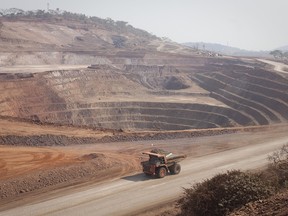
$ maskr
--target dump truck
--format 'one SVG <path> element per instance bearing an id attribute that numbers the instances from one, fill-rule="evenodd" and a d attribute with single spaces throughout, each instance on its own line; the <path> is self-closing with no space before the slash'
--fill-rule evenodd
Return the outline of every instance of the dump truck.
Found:
<path id="1" fill-rule="evenodd" d="M 181 169 L 179 162 L 186 158 L 186 155 L 176 155 L 170 152 L 168 152 L 162 149 L 154 149 L 149 152 L 142 152 L 144 153 L 141 153 L 149 156 L 149 160 L 145 161 L 142 162 L 143 171 L 146 175 L 151 176 L 155 176 L 159 178 L 163 178 L 164 177 L 169 173 L 175 175 L 180 173 Z"/>

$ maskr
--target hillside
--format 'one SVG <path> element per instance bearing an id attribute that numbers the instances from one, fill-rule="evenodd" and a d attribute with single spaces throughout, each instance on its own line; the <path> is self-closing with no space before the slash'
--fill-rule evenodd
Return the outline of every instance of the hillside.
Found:
<path id="1" fill-rule="evenodd" d="M 25 12 L 25 11 L 14 9 L 0 12 L 0 18 L 1 40 L 0 51 L 7 52 L 47 52 L 92 52 L 91 55 L 114 54 L 121 51 L 146 51 L 169 50 L 173 52 L 173 50 L 183 49 L 183 51 L 191 52 L 192 51 L 178 44 L 171 42 L 165 42 L 161 39 L 143 30 L 135 28 L 126 22 L 120 21 L 115 21 L 111 19 L 103 19 L 96 17 L 90 17 L 80 14 L 76 14 L 64 11 L 51 11 L 47 12 L 42 10 Z M 3 62 L 7 64 L 10 62 Z"/>
<path id="2" fill-rule="evenodd" d="M 284 46 L 283 46 L 276 48 L 278 49 L 274 49 L 277 50 L 288 51 L 288 45 Z"/>
<path id="3" fill-rule="evenodd" d="M 28 119 L 38 122 L 90 127 L 102 129 L 133 130 L 175 130 L 243 126 L 275 124 L 288 121 L 287 91 L 288 81 L 285 73 L 279 74 L 270 69 L 269 65 L 259 61 L 236 58 L 210 56 L 204 52 L 200 53 L 175 43 L 164 41 L 142 30 L 136 29 L 126 23 L 72 14 L 67 12 L 54 14 L 36 11 L 34 15 L 21 14 L 16 16 L 6 15 L 1 18 L 1 66 L 0 70 L 1 92 L 0 115 Z"/>
<path id="4" fill-rule="evenodd" d="M 218 53 L 225 55 L 238 56 L 260 57 L 269 57 L 269 51 L 256 51 L 246 50 L 238 48 L 220 44 L 214 43 L 194 42 L 186 42 L 188 43 L 183 43 L 183 45 L 201 50 L 205 50 L 213 52 Z"/>

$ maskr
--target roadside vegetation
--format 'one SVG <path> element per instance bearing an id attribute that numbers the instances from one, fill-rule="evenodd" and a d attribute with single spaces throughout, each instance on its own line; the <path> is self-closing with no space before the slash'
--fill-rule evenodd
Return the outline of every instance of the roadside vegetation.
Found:
<path id="1" fill-rule="evenodd" d="M 269 54 L 273 56 L 276 60 L 280 60 L 288 62 L 288 51 L 274 50 L 269 53 Z"/>
<path id="2" fill-rule="evenodd" d="M 227 215 L 253 201 L 263 200 L 287 189 L 288 185 L 288 143 L 279 150 L 268 156 L 269 164 L 267 169 L 260 172 L 244 172 L 237 170 L 228 171 L 228 172 L 217 175 L 200 183 L 195 184 L 190 188 L 185 188 L 183 197 L 178 202 L 178 206 L 180 209 L 178 216 L 220 216 Z"/>

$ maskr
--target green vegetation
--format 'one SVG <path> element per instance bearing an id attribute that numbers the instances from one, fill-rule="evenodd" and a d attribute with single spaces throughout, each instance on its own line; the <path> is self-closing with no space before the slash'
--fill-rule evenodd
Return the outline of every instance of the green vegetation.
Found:
<path id="1" fill-rule="evenodd" d="M 269 53 L 271 55 L 276 59 L 283 60 L 288 60 L 288 51 L 284 52 L 280 50 L 274 50 Z"/>
<path id="2" fill-rule="evenodd" d="M 226 173 L 216 175 L 212 178 L 196 184 L 189 188 L 184 189 L 184 196 L 178 202 L 181 212 L 178 216 L 221 216 L 229 213 L 236 209 L 241 207 L 249 202 L 267 198 L 268 197 L 283 189 L 288 187 L 288 144 L 285 144 L 280 150 L 275 152 L 271 155 L 268 158 L 270 162 L 267 170 L 257 173 L 242 172 L 238 170 L 233 170 Z"/>
<path id="3" fill-rule="evenodd" d="M 280 190 L 283 188 L 288 188 L 288 144 L 286 144 L 279 150 L 268 156 L 268 160 L 270 161 L 267 173 L 269 173 L 270 179 L 274 179 L 274 184 L 276 188 Z"/>
<path id="4" fill-rule="evenodd" d="M 269 182 L 263 181 L 259 174 L 247 173 L 242 172 L 237 170 L 233 170 L 223 174 L 219 174 L 210 179 L 206 180 L 202 183 L 198 183 L 191 188 L 185 189 L 185 193 L 184 197 L 179 202 L 181 210 L 181 215 L 186 216 L 186 215 L 197 216 L 221 216 L 226 214 L 237 208 L 242 206 L 251 201 L 265 198 L 274 193 L 273 188 L 269 184 Z"/>

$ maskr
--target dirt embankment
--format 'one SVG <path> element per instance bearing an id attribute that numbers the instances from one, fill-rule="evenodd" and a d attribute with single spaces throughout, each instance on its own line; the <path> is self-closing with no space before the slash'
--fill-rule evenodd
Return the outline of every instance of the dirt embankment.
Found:
<path id="1" fill-rule="evenodd" d="M 249 203 L 236 212 L 229 214 L 229 216 L 260 216 L 258 215 L 265 216 L 287 216 L 288 214 L 288 192 L 287 190 L 283 192 L 269 198 L 265 200 L 260 200 L 255 202 Z"/>
<path id="2" fill-rule="evenodd" d="M 0 182 L 0 200 L 7 203 L 21 194 L 32 193 L 35 191 L 45 191 L 49 188 L 52 189 L 56 187 L 59 188 L 69 185 L 73 185 L 77 183 L 92 181 L 100 181 L 104 179 L 120 176 L 139 169 L 140 160 L 135 156 L 129 156 L 124 154 L 98 153 L 96 152 L 92 153 L 80 151 L 80 152 L 73 149 L 37 148 L 17 147 L 17 149 L 9 147 L 0 146 L 0 154 L 1 158 L 0 163 L 0 169 L 1 173 Z"/>
<path id="3" fill-rule="evenodd" d="M 118 132 L 117 134 L 100 137 L 81 137 L 60 135 L 50 134 L 44 134 L 27 136 L 9 135 L 0 135 L 0 145 L 28 146 L 64 146 L 84 144 L 95 143 L 102 143 L 117 142 L 130 141 L 153 140 L 162 140 L 184 138 L 192 138 L 204 136 L 212 136 L 224 134 L 231 134 L 242 131 L 257 131 L 262 130 L 269 129 L 269 127 L 262 126 L 256 127 L 258 126 L 254 127 L 224 128 L 196 130 L 179 131 L 159 132 L 150 132 L 134 133 Z M 281 128 L 281 125 L 277 126 Z"/>

